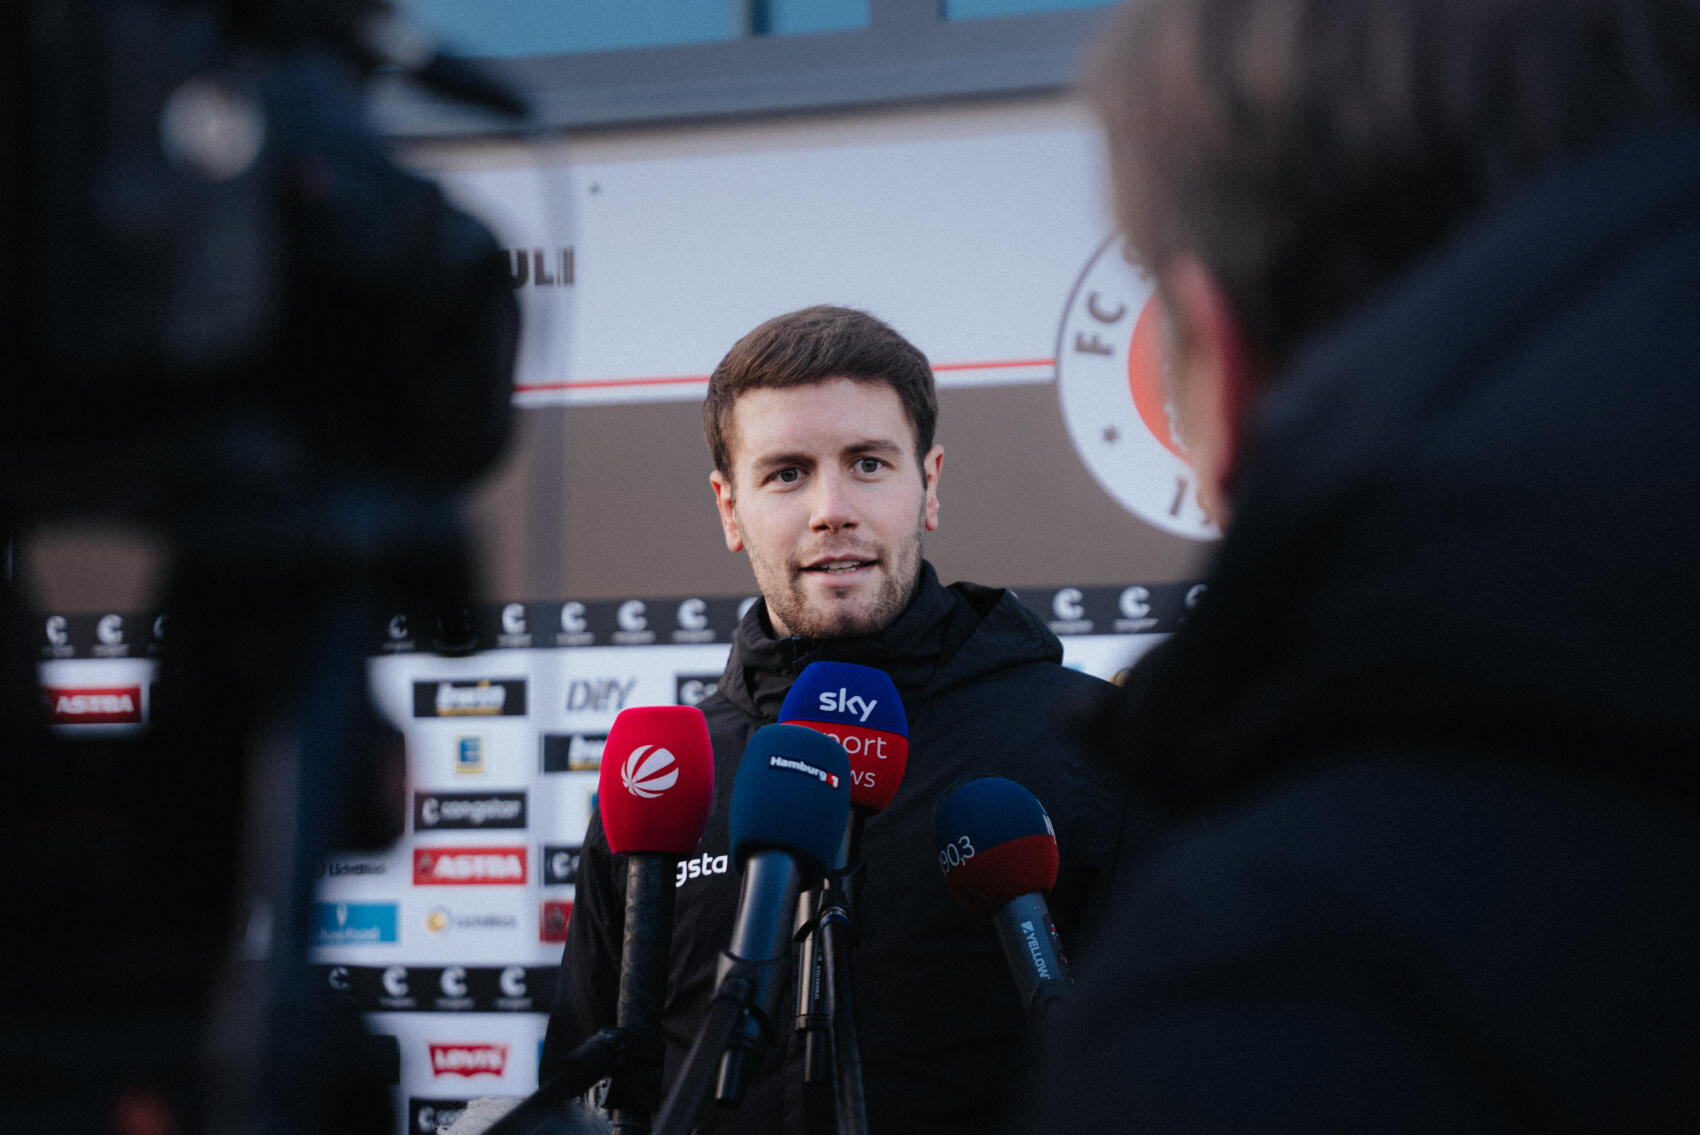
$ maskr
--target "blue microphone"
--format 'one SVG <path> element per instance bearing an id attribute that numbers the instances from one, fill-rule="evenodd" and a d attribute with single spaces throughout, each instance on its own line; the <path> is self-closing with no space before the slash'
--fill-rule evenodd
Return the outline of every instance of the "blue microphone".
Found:
<path id="1" fill-rule="evenodd" d="M 755 992 L 722 1058 L 714 1097 L 727 1107 L 741 1100 L 744 1078 L 775 1038 L 774 1022 L 779 988 L 777 969 L 788 957 L 800 888 L 836 867 L 850 808 L 850 762 L 842 746 L 825 734 L 798 726 L 779 724 L 760 727 L 750 739 L 733 780 L 729 817 L 732 854 L 744 876 L 731 941 L 717 967 L 717 986 L 737 962 L 758 966 Z"/>
<path id="2" fill-rule="evenodd" d="M 1007 778 L 985 777 L 960 782 L 942 797 L 935 808 L 934 823 L 939 866 L 954 895 L 975 914 L 991 917 L 1022 1001 L 1036 1029 L 1041 1028 L 1050 1005 L 1063 998 L 1072 981 L 1063 948 L 1043 895 L 1054 887 L 1060 860 L 1052 822 L 1037 799 L 1026 788 Z"/>

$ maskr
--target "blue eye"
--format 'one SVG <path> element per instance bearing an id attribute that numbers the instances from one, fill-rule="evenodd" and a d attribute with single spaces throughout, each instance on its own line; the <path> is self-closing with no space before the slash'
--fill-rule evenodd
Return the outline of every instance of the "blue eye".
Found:
<path id="1" fill-rule="evenodd" d="M 788 467 L 777 471 L 774 475 L 775 479 L 786 484 L 794 483 L 800 476 L 800 471 L 793 467 Z"/>

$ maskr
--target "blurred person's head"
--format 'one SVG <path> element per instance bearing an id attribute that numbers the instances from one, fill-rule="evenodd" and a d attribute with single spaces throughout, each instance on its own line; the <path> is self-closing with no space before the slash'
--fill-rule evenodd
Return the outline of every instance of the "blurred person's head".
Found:
<path id="1" fill-rule="evenodd" d="M 1169 320 L 1173 393 L 1188 454 L 1200 475 L 1207 504 L 1222 512 L 1248 403 L 1289 364 L 1301 344 L 1422 260 L 1464 225 L 1546 169 L 1637 127 L 1695 115 L 1700 108 L 1700 0 L 1138 0 L 1126 7 L 1100 46 L 1087 86 L 1107 132 L 1116 215 L 1136 260 L 1153 274 Z"/>
<path id="2" fill-rule="evenodd" d="M 747 552 L 773 633 L 823 638 L 876 633 L 903 612 L 921 576 L 921 535 L 936 527 L 942 450 L 933 440 L 938 404 L 927 357 L 892 328 L 866 312 L 820 305 L 770 319 L 740 339 L 714 370 L 704 405 L 704 425 L 715 468 L 710 478 L 727 548 Z"/>

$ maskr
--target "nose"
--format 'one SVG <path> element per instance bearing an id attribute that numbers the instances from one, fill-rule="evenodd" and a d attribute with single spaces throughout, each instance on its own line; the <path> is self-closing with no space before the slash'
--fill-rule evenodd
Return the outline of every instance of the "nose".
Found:
<path id="1" fill-rule="evenodd" d="M 850 487 L 843 476 L 832 474 L 825 474 L 816 479 L 811 505 L 811 529 L 818 531 L 835 531 L 856 526 L 856 521 L 850 494 Z"/>

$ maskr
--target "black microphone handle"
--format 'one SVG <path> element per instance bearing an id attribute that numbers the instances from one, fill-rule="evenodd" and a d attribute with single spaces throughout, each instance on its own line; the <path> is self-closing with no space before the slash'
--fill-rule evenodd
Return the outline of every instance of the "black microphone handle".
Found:
<path id="1" fill-rule="evenodd" d="M 722 1059 L 715 1091 L 716 1103 L 733 1107 L 741 1100 L 744 1077 L 776 1037 L 776 1017 L 780 986 L 778 968 L 788 959 L 803 871 L 795 856 L 781 849 L 764 849 L 750 854 L 744 863 L 742 887 L 730 945 L 717 966 L 717 983 L 724 980 L 735 964 L 745 962 L 756 965 L 754 992 Z"/>
<path id="2" fill-rule="evenodd" d="M 1043 895 L 1039 893 L 1028 893 L 1011 900 L 993 912 L 992 920 L 1014 978 L 1021 1001 L 1035 1027 L 1040 1026 L 1048 1003 L 1061 999 L 1072 982 L 1060 940 Z"/>
<path id="3" fill-rule="evenodd" d="M 616 1067 L 609 1088 L 608 1105 L 612 1110 L 614 1131 L 638 1135 L 649 1130 L 649 1117 L 661 1104 L 663 1051 L 661 1024 L 667 986 L 671 933 L 676 893 L 676 855 L 657 852 L 638 852 L 628 855 L 625 926 L 615 1024 L 632 1038 L 627 1057 Z"/>

